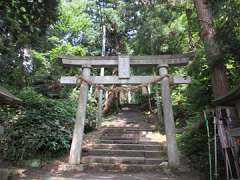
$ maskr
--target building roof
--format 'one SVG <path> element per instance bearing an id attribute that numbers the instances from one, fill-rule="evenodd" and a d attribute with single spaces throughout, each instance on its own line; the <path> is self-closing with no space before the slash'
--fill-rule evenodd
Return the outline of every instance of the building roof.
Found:
<path id="1" fill-rule="evenodd" d="M 22 103 L 22 100 L 18 98 L 12 94 L 6 89 L 0 86 L 0 105 L 5 105 L 3 104 L 7 105 L 5 104 L 13 105 Z"/>
<path id="2" fill-rule="evenodd" d="M 226 95 L 222 97 L 218 98 L 213 102 L 217 105 L 224 106 L 228 106 L 228 105 L 232 106 L 237 102 L 235 101 L 239 101 L 240 99 L 240 85 L 238 86 L 231 91 Z"/>

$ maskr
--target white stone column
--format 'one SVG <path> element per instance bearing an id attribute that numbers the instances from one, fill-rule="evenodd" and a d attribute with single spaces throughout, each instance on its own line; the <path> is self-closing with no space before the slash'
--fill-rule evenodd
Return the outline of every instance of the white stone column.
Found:
<path id="1" fill-rule="evenodd" d="M 76 115 L 75 124 L 74 129 L 72 142 L 70 151 L 69 164 L 74 165 L 80 164 L 82 148 L 82 144 L 84 132 L 84 128 L 86 116 L 86 110 L 88 97 L 89 85 L 85 82 L 83 80 L 80 88 L 80 92 L 78 101 L 78 105 Z M 90 76 L 91 68 L 90 66 L 83 66 L 82 74 L 83 78 L 85 78 Z"/>
<path id="2" fill-rule="evenodd" d="M 99 89 L 98 102 L 97 113 L 96 117 L 97 115 L 96 120 L 97 118 L 97 126 L 100 126 L 102 121 L 102 116 L 103 116 L 102 112 L 103 106 L 103 90 L 101 89 Z M 104 76 L 104 68 L 101 68 L 100 72 L 100 76 Z"/>
<path id="3" fill-rule="evenodd" d="M 128 104 L 131 104 L 132 100 L 132 96 L 131 91 L 128 91 L 127 94 L 128 100 Z"/>
<path id="4" fill-rule="evenodd" d="M 163 113 L 165 128 L 166 136 L 167 140 L 168 158 L 169 166 L 172 167 L 178 167 L 180 162 L 179 161 L 179 154 L 176 141 L 176 132 L 172 106 L 170 90 L 170 82 L 168 77 L 165 77 L 161 82 L 162 106 L 163 104 Z M 162 76 L 168 74 L 168 65 L 159 65 L 159 74 Z"/>

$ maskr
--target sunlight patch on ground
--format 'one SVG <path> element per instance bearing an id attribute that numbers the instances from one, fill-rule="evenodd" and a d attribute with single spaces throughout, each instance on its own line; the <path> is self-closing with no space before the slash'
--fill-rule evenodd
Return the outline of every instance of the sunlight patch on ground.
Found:
<path id="1" fill-rule="evenodd" d="M 162 134 L 161 134 L 158 132 L 148 132 L 145 134 L 145 138 L 149 139 L 149 140 L 158 142 L 163 143 L 167 142 L 166 141 L 166 136 Z"/>

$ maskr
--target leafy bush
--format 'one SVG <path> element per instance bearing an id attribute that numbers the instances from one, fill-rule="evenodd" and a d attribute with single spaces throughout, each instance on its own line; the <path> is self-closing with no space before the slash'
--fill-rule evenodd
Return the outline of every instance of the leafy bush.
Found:
<path id="1" fill-rule="evenodd" d="M 97 105 L 95 97 L 90 94 L 89 94 L 88 98 L 87 109 L 86 116 L 85 129 L 85 133 L 89 132 L 90 131 L 95 127 L 96 123 L 96 117 Z M 80 92 L 78 88 L 74 88 L 71 93 L 70 96 L 71 99 L 75 99 L 77 100 L 79 96 L 79 92 Z"/>
<path id="2" fill-rule="evenodd" d="M 180 148 L 181 150 L 184 154 L 191 162 L 193 167 L 199 170 L 201 170 L 207 172 L 208 168 L 208 140 L 206 128 L 204 124 L 204 122 L 199 120 L 200 121 L 193 123 L 195 124 L 191 124 L 191 127 L 181 135 L 180 135 L 178 139 Z"/>
<path id="3" fill-rule="evenodd" d="M 22 92 L 20 92 L 19 97 L 24 100 L 25 104 L 23 108 L 19 109 L 15 109 L 15 116 L 9 117 L 8 121 L 4 122 L 6 128 L 5 139 L 6 144 L 5 149 L 6 157 L 12 159 L 21 159 L 30 157 L 34 154 L 38 152 L 51 152 L 49 153 L 63 152 L 69 149 L 72 131 L 73 128 L 76 103 L 74 100 L 69 99 L 61 100 L 57 100 L 49 99 L 37 93 L 31 89 L 27 89 Z"/>
<path id="4" fill-rule="evenodd" d="M 75 115 L 77 104 L 76 99 L 72 98 L 64 99 L 50 99 L 39 94 L 32 90 L 29 88 L 19 93 L 19 97 L 25 102 L 24 107 L 18 108 L 12 108 L 6 107 L 1 109 L 0 113 L 4 115 L 5 119 L 0 121 L 5 128 L 5 134 L 3 138 L 1 143 L 5 144 L 1 150 L 4 154 L 6 159 L 16 160 L 30 158 L 34 155 L 39 154 L 43 154 L 56 155 L 65 151 L 69 150 L 71 141 Z M 87 109 L 88 114 L 92 113 L 93 109 L 90 104 Z"/>

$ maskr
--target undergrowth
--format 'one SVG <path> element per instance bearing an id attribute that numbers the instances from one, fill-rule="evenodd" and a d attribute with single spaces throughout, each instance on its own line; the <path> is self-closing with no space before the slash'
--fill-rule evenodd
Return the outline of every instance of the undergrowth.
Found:
<path id="1" fill-rule="evenodd" d="M 5 132 L 1 139 L 1 143 L 0 152 L 5 159 L 14 160 L 28 159 L 38 154 L 49 154 L 49 156 L 65 153 L 70 147 L 71 140 L 77 103 L 76 98 L 58 99 L 50 99 L 40 94 L 29 88 L 27 88 L 20 92 L 18 96 L 24 102 L 22 106 L 18 107 L 12 107 L 6 106 L 0 108 L 0 123 L 5 128 Z M 93 119 L 95 114 L 92 102 L 90 104 L 87 108 L 88 119 Z M 92 128 L 88 128 L 89 131 Z"/>

